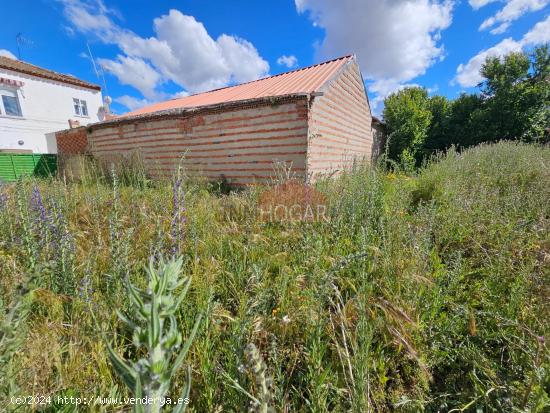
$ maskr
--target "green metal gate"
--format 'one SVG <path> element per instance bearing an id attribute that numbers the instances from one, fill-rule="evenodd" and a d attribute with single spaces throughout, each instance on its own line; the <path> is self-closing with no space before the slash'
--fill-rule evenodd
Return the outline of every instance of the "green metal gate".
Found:
<path id="1" fill-rule="evenodd" d="M 40 177 L 51 176 L 57 172 L 57 155 L 53 154 L 22 154 L 0 153 L 0 181 L 15 181 L 21 176 L 25 175 L 40 176 Z"/>

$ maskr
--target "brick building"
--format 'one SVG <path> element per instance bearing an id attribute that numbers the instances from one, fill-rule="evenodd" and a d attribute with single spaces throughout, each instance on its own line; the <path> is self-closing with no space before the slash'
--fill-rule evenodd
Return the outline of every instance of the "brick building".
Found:
<path id="1" fill-rule="evenodd" d="M 348 167 L 357 159 L 370 160 L 373 153 L 372 117 L 361 73 L 354 55 L 345 57 L 255 81 L 154 104 L 112 119 L 83 128 L 76 128 L 56 133 L 59 153 L 65 155 L 87 152 L 107 161 L 138 153 L 151 176 L 171 176 L 182 160 L 188 174 L 198 174 L 213 180 L 225 180 L 235 186 L 268 181 L 274 174 L 274 163 L 283 163 L 302 179 L 314 179 L 321 174 L 331 174 Z"/>

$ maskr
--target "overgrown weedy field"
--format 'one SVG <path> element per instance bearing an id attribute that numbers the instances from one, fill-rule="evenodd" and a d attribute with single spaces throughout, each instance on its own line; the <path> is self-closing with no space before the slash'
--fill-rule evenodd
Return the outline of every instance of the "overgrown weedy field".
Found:
<path id="1" fill-rule="evenodd" d="M 255 214 L 262 187 L 226 194 L 206 184 L 180 178 L 170 182 L 150 182 L 142 174 L 117 171 L 102 173 L 90 163 L 83 166 L 79 179 L 23 180 L 0 188 L 0 386 L 2 411 L 130 411 L 127 405 L 17 405 L 9 401 L 19 395 L 120 398 L 132 395 L 111 365 L 107 343 L 122 358 L 135 361 L 145 354 L 115 310 L 133 317 L 137 311 L 128 294 L 127 281 L 140 288 L 147 287 L 145 264 L 183 256 L 182 278 L 191 277 L 190 288 L 173 316 L 185 342 L 199 316 L 203 316 L 188 354 L 172 380 L 169 394 L 176 398 L 184 391 L 189 366 L 192 378 L 188 411 L 206 412 L 280 411 L 285 412 L 541 412 L 549 410 L 550 270 L 550 148 L 523 144 L 503 143 L 472 148 L 460 154 L 451 152 L 411 175 L 362 167 L 335 179 L 320 182 L 316 189 L 326 198 L 328 219 L 315 222 L 265 222 Z M 263 405 L 250 404 L 253 397 Z"/>

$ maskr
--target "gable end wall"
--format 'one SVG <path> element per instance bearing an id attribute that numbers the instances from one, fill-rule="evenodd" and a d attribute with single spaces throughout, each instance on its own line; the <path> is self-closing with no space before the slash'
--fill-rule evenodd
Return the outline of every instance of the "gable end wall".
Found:
<path id="1" fill-rule="evenodd" d="M 358 65 L 354 59 L 334 80 L 326 85 L 323 95 L 314 98 L 309 113 L 307 172 L 309 179 L 313 181 L 320 176 L 339 172 L 352 166 L 354 161 L 371 160 L 373 141 L 371 124 L 372 120 L 371 113 L 363 82 Z"/>

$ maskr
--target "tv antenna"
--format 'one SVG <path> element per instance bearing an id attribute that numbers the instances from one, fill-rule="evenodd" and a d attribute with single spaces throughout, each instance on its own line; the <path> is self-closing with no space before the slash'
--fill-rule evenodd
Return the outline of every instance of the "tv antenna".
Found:
<path id="1" fill-rule="evenodd" d="M 17 46 L 18 55 L 18 59 L 21 60 L 21 47 L 26 46 L 32 46 L 34 43 L 29 39 L 24 37 L 22 33 L 20 32 L 16 34 L 15 38 Z"/>
<path id="2" fill-rule="evenodd" d="M 103 71 L 100 67 L 99 71 L 98 68 L 95 62 L 95 60 L 92 54 L 91 49 L 88 42 L 86 42 L 86 44 L 90 60 L 91 60 L 94 71 L 99 82 L 103 84 L 104 92 L 105 90 L 105 95 L 108 95 L 108 91 L 106 82 Z"/>

